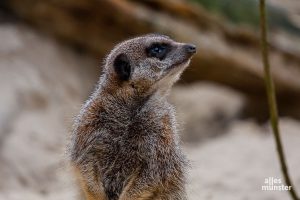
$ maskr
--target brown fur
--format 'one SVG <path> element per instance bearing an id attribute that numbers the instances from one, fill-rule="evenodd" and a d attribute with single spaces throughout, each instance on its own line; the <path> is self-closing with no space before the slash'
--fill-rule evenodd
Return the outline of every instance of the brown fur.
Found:
<path id="1" fill-rule="evenodd" d="M 98 87 L 83 107 L 75 122 L 70 148 L 70 159 L 87 200 L 182 200 L 186 199 L 184 186 L 186 161 L 180 149 L 176 126 L 175 116 L 173 107 L 168 103 L 166 97 L 170 88 L 188 64 L 193 53 L 187 51 L 187 44 L 178 43 L 165 36 L 157 35 L 147 35 L 126 41 L 117 45 L 107 58 L 104 67 L 104 73 L 99 82 Z M 146 49 L 153 43 L 163 43 L 169 46 L 163 58 L 158 59 L 146 53 Z M 124 67 L 122 62 L 115 62 L 121 53 L 126 61 Z M 123 71 L 128 69 L 130 64 L 130 74 Z M 115 69 L 116 65 L 126 68 Z"/>

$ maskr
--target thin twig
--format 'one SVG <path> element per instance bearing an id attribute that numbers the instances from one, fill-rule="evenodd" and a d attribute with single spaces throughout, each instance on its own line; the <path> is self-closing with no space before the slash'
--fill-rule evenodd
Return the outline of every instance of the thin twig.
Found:
<path id="1" fill-rule="evenodd" d="M 281 140 L 280 135 L 278 117 L 277 104 L 275 94 L 275 90 L 272 78 L 270 71 L 270 67 L 268 53 L 267 31 L 266 12 L 265 4 L 265 0 L 260 0 L 260 11 L 261 37 L 261 41 L 262 59 L 264 67 L 265 80 L 266 90 L 268 98 L 269 109 L 272 127 L 277 149 L 277 152 L 279 157 L 281 168 L 286 184 L 292 188 L 288 191 L 290 195 L 293 200 L 299 200 L 299 199 L 294 188 L 291 180 L 289 176 L 288 170 Z"/>

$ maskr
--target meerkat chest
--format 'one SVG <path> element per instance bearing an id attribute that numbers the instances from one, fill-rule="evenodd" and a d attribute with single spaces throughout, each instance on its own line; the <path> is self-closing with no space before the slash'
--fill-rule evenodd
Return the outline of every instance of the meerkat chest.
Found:
<path id="1" fill-rule="evenodd" d="M 160 110 L 151 109 L 149 110 L 144 110 L 137 115 L 125 126 L 125 125 L 117 130 L 107 129 L 100 134 L 99 135 L 97 149 L 99 149 L 98 159 L 97 159 L 100 166 L 102 176 L 101 180 L 108 195 L 119 194 L 129 177 L 131 177 L 137 173 L 143 173 L 145 171 L 152 173 L 150 177 L 156 177 L 157 181 L 162 174 L 172 174 L 171 168 L 166 166 L 175 166 L 179 156 L 176 151 L 176 128 L 174 124 L 173 114 L 167 110 L 160 109 Z M 156 171 L 160 168 L 159 172 Z"/>
<path id="2" fill-rule="evenodd" d="M 106 152 L 113 152 L 117 151 L 121 154 L 130 155 L 132 159 L 143 159 L 145 156 L 148 160 L 150 156 L 151 157 L 155 157 L 157 151 L 163 148 L 168 149 L 176 143 L 176 124 L 173 112 L 168 109 L 156 107 L 157 108 L 149 107 L 143 110 L 133 117 L 132 117 L 130 121 L 122 121 L 114 120 L 116 124 L 106 128 L 105 134 L 102 134 L 98 141 L 106 146 Z M 118 125 L 119 127 L 113 129 L 110 127 L 115 127 Z"/>

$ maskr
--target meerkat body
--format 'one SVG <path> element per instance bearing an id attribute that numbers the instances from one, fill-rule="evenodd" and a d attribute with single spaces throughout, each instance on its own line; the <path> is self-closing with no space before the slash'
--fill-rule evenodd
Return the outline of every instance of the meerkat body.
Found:
<path id="1" fill-rule="evenodd" d="M 177 133 L 175 116 L 173 107 L 168 102 L 166 97 L 170 88 L 188 64 L 196 49 L 193 45 L 178 43 L 165 36 L 159 35 L 147 35 L 122 42 L 116 46 L 106 59 L 103 74 L 99 81 L 97 88 L 83 107 L 75 122 L 70 148 L 70 154 L 72 165 L 75 169 L 79 180 L 88 200 L 175 200 L 181 200 L 186 199 L 184 179 L 186 160 L 180 149 Z"/>

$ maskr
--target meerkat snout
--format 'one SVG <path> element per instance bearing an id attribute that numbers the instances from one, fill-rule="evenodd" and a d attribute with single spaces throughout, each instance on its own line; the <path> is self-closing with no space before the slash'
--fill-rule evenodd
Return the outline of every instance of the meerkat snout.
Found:
<path id="1" fill-rule="evenodd" d="M 184 45 L 184 47 L 188 53 L 192 54 L 196 53 L 196 46 L 192 44 L 188 44 Z"/>

